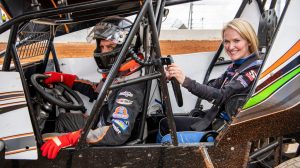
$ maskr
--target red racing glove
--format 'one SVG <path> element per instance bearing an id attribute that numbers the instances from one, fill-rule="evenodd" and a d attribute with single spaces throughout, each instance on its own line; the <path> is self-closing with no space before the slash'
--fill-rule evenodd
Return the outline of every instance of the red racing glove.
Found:
<path id="1" fill-rule="evenodd" d="M 49 158 L 47 159 L 52 159 L 56 158 L 57 155 L 61 148 L 65 148 L 67 147 L 76 145 L 79 139 L 81 134 L 81 130 L 75 132 L 73 132 L 60 136 L 56 136 L 47 141 L 41 146 L 42 156 Z"/>
<path id="2" fill-rule="evenodd" d="M 71 88 L 72 88 L 74 81 L 77 77 L 78 76 L 70 74 L 66 74 L 55 72 L 47 72 L 44 74 L 50 76 L 44 80 L 44 83 L 48 85 L 49 84 L 60 82 L 64 83 L 66 85 Z"/>

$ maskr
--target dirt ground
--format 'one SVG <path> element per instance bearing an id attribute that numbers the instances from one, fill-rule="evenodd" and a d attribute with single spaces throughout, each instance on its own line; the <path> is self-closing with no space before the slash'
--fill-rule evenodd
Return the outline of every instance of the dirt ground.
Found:
<path id="1" fill-rule="evenodd" d="M 190 53 L 201 52 L 215 51 L 217 50 L 219 46 L 221 41 L 217 40 L 213 41 L 207 40 L 203 40 L 199 41 L 195 40 L 177 41 L 165 40 L 164 41 L 160 41 L 161 51 L 163 56 L 170 55 L 186 54 Z M 93 51 L 95 47 L 93 44 L 81 43 L 56 43 L 55 45 L 57 56 L 60 58 L 68 58 L 87 57 L 92 56 Z M 22 62 L 25 61 L 25 62 L 30 61 L 35 61 L 41 59 L 41 57 L 33 57 L 33 58 L 22 60 Z M 0 43 L 0 51 L 1 51 L 6 48 L 6 44 L 4 43 Z M 0 64 L 2 64 L 3 60 L 1 58 L 0 60 Z"/>

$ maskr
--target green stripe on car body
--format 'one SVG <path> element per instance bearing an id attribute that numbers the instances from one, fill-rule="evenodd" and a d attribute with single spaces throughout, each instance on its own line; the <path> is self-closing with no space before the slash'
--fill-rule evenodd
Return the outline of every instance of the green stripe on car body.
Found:
<path id="1" fill-rule="evenodd" d="M 250 98 L 246 103 L 243 108 L 243 110 L 247 109 L 254 106 L 263 101 L 267 98 L 277 90 L 294 77 L 300 73 L 300 67 L 298 67 L 275 82 L 253 97 Z"/>

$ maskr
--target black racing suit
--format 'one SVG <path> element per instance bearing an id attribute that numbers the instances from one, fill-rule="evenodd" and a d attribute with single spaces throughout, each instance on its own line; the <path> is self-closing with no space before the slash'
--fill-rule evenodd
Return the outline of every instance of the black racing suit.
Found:
<path id="1" fill-rule="evenodd" d="M 144 93 L 145 83 L 140 83 L 129 86 L 126 86 L 121 88 L 112 90 L 107 100 L 107 105 L 102 107 L 101 114 L 103 111 L 105 120 L 103 123 L 103 118 L 98 119 L 97 126 L 91 129 L 87 137 L 87 141 L 92 144 L 99 145 L 119 145 L 125 143 L 128 139 L 134 126 L 135 120 L 139 112 L 141 112 L 144 98 Z M 57 120 L 56 125 L 56 132 L 70 132 L 78 130 L 83 128 L 86 120 L 82 114 L 66 113 L 61 113 Z M 78 91 L 83 94 L 87 96 L 91 99 L 96 99 L 98 95 L 96 89 L 98 84 L 94 83 L 84 80 L 75 80 L 72 89 Z"/>
<path id="2" fill-rule="evenodd" d="M 241 93 L 248 93 L 250 90 L 257 75 L 258 70 L 261 64 L 261 62 L 255 54 L 253 54 L 244 59 L 241 59 L 228 66 L 227 70 L 219 78 L 212 80 L 205 85 L 197 82 L 193 80 L 188 77 L 186 77 L 182 85 L 184 87 L 190 92 L 200 98 L 210 101 L 217 106 L 223 105 L 227 99 L 236 94 Z M 200 131 L 204 129 L 198 130 L 197 125 L 204 121 L 200 118 L 196 117 L 185 117 L 179 116 L 174 118 L 177 130 L 178 131 Z M 167 134 L 169 129 L 165 118 L 160 121 L 160 131 L 161 135 Z"/>
<path id="3" fill-rule="evenodd" d="M 240 61 L 236 61 L 232 64 L 230 64 L 224 74 L 222 74 L 219 78 L 212 80 L 206 85 L 201 84 L 187 77 L 186 77 L 182 86 L 186 88 L 190 92 L 200 98 L 210 101 L 216 105 L 221 105 L 229 98 L 233 95 L 239 93 L 248 93 L 256 77 L 258 69 L 261 64 L 254 64 L 248 68 L 244 70 L 239 70 L 243 63 L 247 63 L 247 60 L 254 62 L 259 59 L 255 55 L 251 55 L 245 59 Z"/>

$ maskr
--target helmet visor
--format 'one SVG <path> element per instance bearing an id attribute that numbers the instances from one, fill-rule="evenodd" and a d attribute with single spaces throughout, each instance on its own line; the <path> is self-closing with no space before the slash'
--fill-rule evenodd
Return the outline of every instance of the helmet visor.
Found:
<path id="1" fill-rule="evenodd" d="M 90 42 L 94 39 L 101 39 L 113 41 L 116 44 L 123 44 L 123 43 L 125 40 L 128 33 L 128 30 L 122 28 L 122 29 L 117 26 L 110 23 L 102 22 L 98 24 L 94 26 L 94 27 L 87 37 L 87 41 Z"/>

